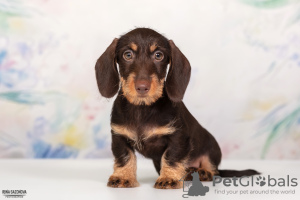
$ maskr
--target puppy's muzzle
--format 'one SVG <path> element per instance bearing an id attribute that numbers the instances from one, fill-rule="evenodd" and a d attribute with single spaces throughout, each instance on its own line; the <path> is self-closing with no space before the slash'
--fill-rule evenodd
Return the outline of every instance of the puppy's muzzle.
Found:
<path id="1" fill-rule="evenodd" d="M 151 86 L 151 82 L 147 80 L 137 80 L 135 84 L 135 88 L 139 95 L 146 95 L 149 91 Z"/>

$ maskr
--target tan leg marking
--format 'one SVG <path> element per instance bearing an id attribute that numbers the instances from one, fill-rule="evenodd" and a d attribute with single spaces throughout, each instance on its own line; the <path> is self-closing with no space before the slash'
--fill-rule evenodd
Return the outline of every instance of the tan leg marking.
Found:
<path id="1" fill-rule="evenodd" d="M 123 167 L 119 167 L 115 162 L 114 167 L 114 172 L 110 177 L 108 181 L 107 186 L 112 187 L 120 188 L 135 187 L 139 186 L 139 183 L 137 182 L 136 175 L 136 171 L 137 167 L 136 162 L 136 158 L 135 154 L 131 151 L 129 149 L 129 153 L 127 157 L 127 162 Z"/>
<path id="2" fill-rule="evenodd" d="M 185 169 L 184 165 L 185 166 L 184 162 L 180 163 L 176 163 L 176 166 L 173 167 L 168 165 L 166 160 L 165 159 L 165 153 L 162 157 L 161 168 L 160 175 L 156 181 L 154 187 L 158 189 L 176 189 L 184 187 L 182 181 L 178 181 L 185 175 L 186 172 Z"/>
<path id="3" fill-rule="evenodd" d="M 213 176 L 218 173 L 217 172 L 216 167 L 212 164 L 208 156 L 207 155 L 201 156 L 188 164 L 189 168 L 187 170 L 188 175 L 186 176 L 185 180 L 188 181 L 192 180 L 192 178 L 191 174 L 194 172 L 198 172 L 201 181 L 212 181 Z"/>
<path id="4" fill-rule="evenodd" d="M 159 80 L 157 76 L 155 75 L 151 75 L 151 86 L 147 96 L 142 98 L 137 96 L 139 95 L 138 94 L 135 88 L 135 76 L 137 76 L 133 73 L 128 76 L 127 80 L 125 80 L 122 76 L 121 78 L 121 82 L 123 94 L 129 102 L 135 105 L 140 105 L 144 104 L 146 105 L 150 105 L 156 101 L 156 100 L 162 96 L 164 83 L 164 79 Z"/>
<path id="5" fill-rule="evenodd" d="M 211 162 L 208 156 L 206 155 L 201 157 L 203 158 L 202 159 L 200 164 L 200 168 L 201 168 L 211 173 L 212 175 L 212 176 L 216 174 L 216 168 Z"/>

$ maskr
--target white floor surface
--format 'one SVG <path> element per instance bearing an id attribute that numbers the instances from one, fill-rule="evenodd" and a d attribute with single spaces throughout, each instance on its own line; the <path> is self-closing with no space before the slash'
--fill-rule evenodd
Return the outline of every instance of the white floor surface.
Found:
<path id="1" fill-rule="evenodd" d="M 170 190 L 162 190 L 154 189 L 153 186 L 158 175 L 153 167 L 151 160 L 142 159 L 138 159 L 138 169 L 137 173 L 140 186 L 136 188 L 121 189 L 117 188 L 110 188 L 106 186 L 107 180 L 109 176 L 113 171 L 113 159 L 77 160 L 23 160 L 0 160 L 0 199 L 9 199 L 4 195 L 13 190 L 26 190 L 26 195 L 21 199 L 28 200 L 109 200 L 136 200 L 134 199 L 142 200 L 149 199 L 153 200 L 162 199 L 166 200 L 171 199 L 185 199 L 181 196 L 186 193 L 182 189 Z M 239 185 L 227 187 L 220 183 L 213 187 L 213 182 L 205 182 L 204 185 L 209 187 L 209 192 L 204 196 L 189 197 L 188 199 L 211 199 L 215 200 L 220 199 L 261 199 L 300 200 L 300 161 L 273 161 L 241 160 L 237 161 L 227 160 L 223 160 L 220 169 L 243 169 L 252 168 L 262 172 L 262 177 L 266 177 L 266 185 L 259 187 L 256 183 L 256 175 L 253 186 L 244 187 Z M 285 186 L 268 186 L 268 175 L 272 178 L 279 182 L 285 181 Z M 292 187 L 290 181 L 288 186 L 286 181 L 287 175 L 299 185 Z M 246 184 L 248 179 L 244 179 L 241 183 Z M 274 180 L 270 180 L 270 185 L 274 185 Z M 263 192 L 266 194 L 253 194 L 251 193 Z M 229 191 L 236 194 L 227 194 Z M 288 194 L 281 194 L 286 192 Z"/>

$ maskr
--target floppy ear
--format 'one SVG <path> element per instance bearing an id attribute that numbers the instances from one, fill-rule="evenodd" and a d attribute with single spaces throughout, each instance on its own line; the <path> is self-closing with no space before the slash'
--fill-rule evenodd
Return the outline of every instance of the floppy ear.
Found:
<path id="1" fill-rule="evenodd" d="M 115 51 L 118 40 L 116 37 L 106 50 L 100 57 L 97 61 L 95 67 L 96 77 L 99 90 L 102 96 L 109 98 L 113 97 L 118 91 L 119 89 L 119 75 L 117 69 L 115 57 Z"/>
<path id="2" fill-rule="evenodd" d="M 169 39 L 169 43 L 171 47 L 171 53 L 170 68 L 167 76 L 166 83 L 166 90 L 169 97 L 173 102 L 180 102 L 183 98 L 186 89 L 189 82 L 191 72 L 191 68 L 188 60 L 187 59 L 178 48 L 171 39 L 170 41 Z"/>

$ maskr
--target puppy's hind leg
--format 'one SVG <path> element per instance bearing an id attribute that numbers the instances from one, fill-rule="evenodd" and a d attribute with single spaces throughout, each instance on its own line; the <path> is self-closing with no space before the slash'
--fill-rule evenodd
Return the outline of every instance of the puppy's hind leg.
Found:
<path id="1" fill-rule="evenodd" d="M 212 181 L 213 176 L 217 174 L 218 174 L 218 172 L 215 165 L 212 163 L 207 155 L 203 155 L 201 156 L 189 163 L 189 167 L 186 170 L 187 174 L 188 173 L 185 179 L 187 181 L 191 181 L 192 179 L 192 178 L 191 174 L 194 172 L 198 172 L 200 181 Z"/>

